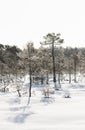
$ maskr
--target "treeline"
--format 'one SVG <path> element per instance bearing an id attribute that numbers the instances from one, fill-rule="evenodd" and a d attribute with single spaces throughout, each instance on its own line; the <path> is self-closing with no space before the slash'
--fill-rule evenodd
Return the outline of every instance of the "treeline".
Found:
<path id="1" fill-rule="evenodd" d="M 10 74 L 15 74 L 16 73 L 19 66 L 20 55 L 19 57 L 18 53 L 19 54 L 21 50 L 15 46 L 12 46 L 0 44 L 0 72 L 1 76 L 5 74 L 9 74 L 10 77 Z"/>
<path id="2" fill-rule="evenodd" d="M 0 74 L 1 78 L 5 75 L 9 76 L 10 78 L 10 75 L 15 75 L 13 76 L 19 77 L 17 76 L 23 77 L 27 74 L 30 74 L 35 77 L 39 76 L 42 77 L 46 76 L 48 83 L 48 77 L 53 73 L 52 48 L 51 46 L 45 47 L 42 46 L 42 44 L 40 48 L 37 48 L 39 49 L 34 48 L 34 44 L 31 42 L 30 41 L 27 45 L 27 48 L 22 50 L 19 48 L 15 46 L 12 46 L 0 44 Z M 55 67 L 56 75 L 58 75 L 57 79 L 60 84 L 60 77 L 64 74 L 69 74 L 69 84 L 71 81 L 71 76 L 73 73 L 74 77 L 74 82 L 77 82 L 76 75 L 77 73 L 84 74 L 85 72 L 85 48 L 73 48 L 69 47 L 65 48 L 59 47 L 55 47 L 54 49 L 55 63 Z"/>

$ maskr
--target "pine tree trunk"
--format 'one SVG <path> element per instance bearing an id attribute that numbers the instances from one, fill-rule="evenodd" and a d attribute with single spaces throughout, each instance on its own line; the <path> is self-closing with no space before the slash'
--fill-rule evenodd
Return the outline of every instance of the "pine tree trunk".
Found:
<path id="1" fill-rule="evenodd" d="M 32 81 L 32 76 L 31 67 L 31 63 L 30 63 L 29 67 L 30 71 L 29 69 L 30 73 L 29 71 L 30 76 L 29 74 L 30 78 L 30 82 L 29 91 L 29 97 L 31 97 L 31 93 Z M 31 62 L 31 61 L 30 60 L 30 62 Z"/>
<path id="2" fill-rule="evenodd" d="M 56 88 L 56 76 L 55 63 L 55 59 L 54 46 L 54 42 L 53 40 L 52 47 L 52 52 L 53 64 L 53 79 L 55 90 Z"/>
<path id="3" fill-rule="evenodd" d="M 48 71 L 47 73 L 46 77 L 47 75 L 46 83 L 47 85 L 49 80 Z"/>

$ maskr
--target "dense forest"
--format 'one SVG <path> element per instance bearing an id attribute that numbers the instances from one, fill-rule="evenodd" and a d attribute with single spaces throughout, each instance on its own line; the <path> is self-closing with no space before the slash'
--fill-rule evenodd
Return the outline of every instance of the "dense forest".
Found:
<path id="1" fill-rule="evenodd" d="M 16 46 L 13 46 L 0 44 L 0 81 L 5 83 L 6 80 L 6 84 L 8 79 L 8 83 L 9 81 L 14 79 L 14 76 L 17 80 L 17 78 L 21 78 L 25 77 L 25 75 L 29 74 L 30 76 L 30 87 L 33 81 L 34 82 L 35 80 L 39 80 L 40 77 L 42 85 L 45 78 L 45 81 L 48 85 L 49 76 L 54 76 L 54 82 L 56 82 L 57 81 L 60 85 L 60 83 L 64 77 L 63 76 L 64 74 L 68 74 L 69 79 L 68 80 L 70 84 L 73 79 L 76 84 L 77 80 L 77 74 L 83 74 L 84 76 L 85 70 L 85 48 L 74 48 L 68 47 L 64 48 L 59 44 L 59 46 L 56 45 L 55 42 L 58 41 L 57 43 L 62 43 L 63 43 L 63 39 L 60 38 L 60 34 L 58 34 L 55 36 L 54 32 L 53 34 L 49 34 L 44 37 L 45 40 L 38 49 L 35 48 L 33 42 L 28 42 L 26 48 L 22 50 Z M 52 41 L 53 39 L 53 45 L 52 43 L 51 39 Z M 72 80 L 72 76 L 74 77 Z M 43 46 L 46 45 L 47 43 L 47 46 Z M 49 37 L 51 38 L 48 38 Z M 54 74 L 56 75 L 53 75 Z"/>
<path id="2" fill-rule="evenodd" d="M 12 74 L 16 76 L 22 76 L 29 73 L 30 65 L 31 63 L 31 67 L 32 75 L 36 76 L 41 75 L 52 74 L 52 48 L 50 47 L 45 47 L 45 48 L 41 46 L 42 47 L 38 48 L 39 49 L 34 48 L 33 43 L 28 43 L 28 45 L 26 49 L 21 50 L 15 46 L 4 45 L 0 44 L 0 74 L 1 76 L 5 75 L 9 75 L 10 76 Z M 84 74 L 85 72 L 85 48 L 73 48 L 69 47 L 65 48 L 59 47 L 55 47 L 54 52 L 55 50 L 55 60 L 56 74 L 64 74 L 68 73 L 69 74 L 80 73 Z"/>

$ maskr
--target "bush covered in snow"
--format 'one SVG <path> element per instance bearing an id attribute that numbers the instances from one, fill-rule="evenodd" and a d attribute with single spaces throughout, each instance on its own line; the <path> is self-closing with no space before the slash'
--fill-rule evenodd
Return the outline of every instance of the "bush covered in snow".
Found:
<path id="1" fill-rule="evenodd" d="M 52 88 L 48 85 L 46 85 L 42 90 L 42 92 L 45 97 L 45 98 L 49 98 L 50 93 L 51 94 L 54 94 L 54 89 Z"/>

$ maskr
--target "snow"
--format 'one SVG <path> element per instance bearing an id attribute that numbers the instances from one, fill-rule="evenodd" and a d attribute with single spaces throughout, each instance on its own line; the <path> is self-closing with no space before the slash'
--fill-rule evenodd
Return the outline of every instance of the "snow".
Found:
<path id="1" fill-rule="evenodd" d="M 76 84 L 63 84 L 61 85 L 62 89 L 60 91 L 56 91 L 54 94 L 50 94 L 49 97 L 50 98 L 45 98 L 41 91 L 42 91 L 43 87 L 37 87 L 37 85 L 35 85 L 32 89 L 32 96 L 30 100 L 30 102 L 28 105 L 28 94 L 21 96 L 23 97 L 18 97 L 17 93 L 13 92 L 0 93 L 0 130 L 19 130 L 17 129 L 24 130 L 85 130 L 85 87 L 84 83 L 82 84 L 78 83 Z M 71 98 L 64 98 L 63 94 L 66 94 L 69 93 Z M 27 81 L 26 84 L 27 86 Z"/>

